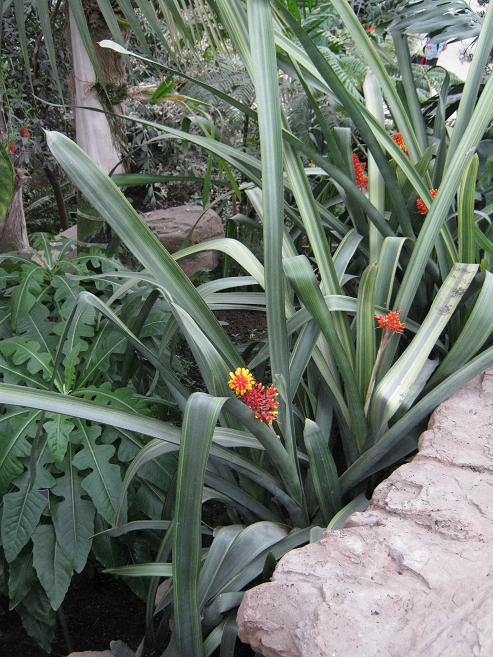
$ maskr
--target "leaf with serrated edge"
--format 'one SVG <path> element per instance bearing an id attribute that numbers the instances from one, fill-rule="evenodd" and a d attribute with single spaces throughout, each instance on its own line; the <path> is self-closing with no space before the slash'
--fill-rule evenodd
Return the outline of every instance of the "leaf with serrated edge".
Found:
<path id="1" fill-rule="evenodd" d="M 73 466 L 72 451 L 73 447 L 69 445 L 64 464 L 64 474 L 57 479 L 51 493 L 63 499 L 52 504 L 52 517 L 58 542 L 71 562 L 76 572 L 80 573 L 85 566 L 92 542 L 92 537 L 94 533 L 94 516 L 95 512 L 94 505 L 88 500 L 82 498 L 83 493 L 80 476 Z"/>
<path id="2" fill-rule="evenodd" d="M 29 473 L 25 474 L 17 480 L 18 491 L 6 494 L 3 498 L 3 512 L 1 522 L 1 536 L 5 556 L 8 562 L 13 561 L 29 540 L 39 522 L 42 513 L 47 503 L 45 496 L 38 490 L 30 486 Z"/>
<path id="3" fill-rule="evenodd" d="M 38 526 L 32 537 L 33 545 L 33 564 L 39 579 L 50 601 L 52 607 L 55 611 L 60 607 L 66 594 L 70 584 L 72 573 L 72 567 L 68 557 L 57 542 L 55 532 L 53 526 L 48 524 Z"/>
<path id="4" fill-rule="evenodd" d="M 61 463 L 64 458 L 71 433 L 76 426 L 65 416 L 60 414 L 46 413 L 47 421 L 42 425 L 47 435 L 47 440 L 49 449 L 56 463 Z"/>
<path id="5" fill-rule="evenodd" d="M 88 427 L 83 422 L 77 422 L 78 432 L 83 449 L 76 454 L 73 460 L 74 466 L 81 471 L 91 469 L 91 473 L 84 477 L 82 481 L 82 487 L 91 498 L 98 512 L 111 524 L 114 516 L 122 484 L 120 469 L 118 465 L 110 463 L 110 458 L 114 455 L 115 447 L 111 445 L 105 445 L 95 442 L 101 432 L 101 428 L 97 426 Z"/>

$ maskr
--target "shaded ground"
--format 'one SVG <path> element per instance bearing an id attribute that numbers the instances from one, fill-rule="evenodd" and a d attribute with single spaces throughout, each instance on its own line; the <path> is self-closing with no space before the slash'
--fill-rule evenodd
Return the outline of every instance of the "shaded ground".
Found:
<path id="1" fill-rule="evenodd" d="M 110 640 L 120 639 L 135 649 L 141 639 L 144 627 L 144 603 L 128 589 L 124 583 L 108 575 L 97 573 L 92 578 L 85 575 L 75 576 L 63 606 L 64 613 L 73 650 L 80 651 L 109 649 Z M 0 601 L 0 653 L 2 657 L 10 655 L 21 657 L 49 657 L 27 634 L 22 626 L 19 616 L 14 612 L 8 612 L 8 603 L 3 597 Z M 57 628 L 57 637 L 52 648 L 51 657 L 62 657 L 69 654 L 60 627 Z M 154 657 L 149 651 L 145 657 Z"/>

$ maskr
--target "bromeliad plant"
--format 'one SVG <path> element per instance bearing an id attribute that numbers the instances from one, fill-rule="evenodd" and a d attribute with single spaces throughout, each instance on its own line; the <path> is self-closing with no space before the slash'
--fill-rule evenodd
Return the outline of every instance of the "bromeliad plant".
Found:
<path id="1" fill-rule="evenodd" d="M 155 611 L 173 630 L 166 654 L 199 657 L 211 654 L 220 643 L 226 656 L 234 653 L 234 612 L 247 585 L 270 572 L 272 563 L 288 550 L 308 541 L 314 526 L 339 526 L 349 512 L 365 503 L 363 494 L 374 481 L 373 475 L 413 452 L 422 423 L 437 404 L 493 363 L 491 340 L 493 320 L 492 236 L 483 216 L 475 210 L 476 148 L 493 117 L 493 79 L 479 89 L 493 34 L 493 8 L 488 10 L 453 128 L 445 126 L 446 76 L 440 93 L 434 126 L 426 125 L 415 90 L 405 34 L 393 31 L 405 102 L 347 0 L 333 2 L 369 71 L 363 94 L 346 89 L 333 67 L 282 2 L 214 0 L 220 20 L 256 86 L 256 111 L 221 91 L 206 87 L 259 124 L 261 159 L 212 138 L 154 124 L 168 138 L 183 139 L 228 162 L 248 182 L 243 188 L 263 224 L 264 258 L 261 264 L 242 242 L 220 238 L 169 255 L 114 184 L 68 138 L 50 132 L 47 143 L 62 168 L 143 266 L 143 271 L 104 273 L 126 290 L 145 282 L 163 296 L 171 313 L 158 350 L 145 345 L 105 301 L 87 293 L 80 295 L 75 309 L 91 307 L 113 324 L 152 368 L 184 414 L 180 431 L 169 423 L 114 409 L 104 411 L 97 399 L 86 403 L 70 394 L 9 384 L 0 384 L 0 402 L 108 424 L 155 438 L 139 452 L 126 473 L 111 534 L 132 530 L 121 514 L 127 489 L 143 465 L 162 455 L 179 451 L 175 493 L 164 512 L 170 524 L 153 563 L 140 563 L 115 573 L 152 577 L 148 595 L 148 629 L 153 633 L 155 591 L 160 578 L 170 578 L 168 590 Z M 266 344 L 246 362 L 215 317 L 213 310 L 226 307 L 266 312 L 268 332 Z M 278 91 L 279 69 L 297 77 L 305 92 L 322 139 L 319 150 L 295 137 L 284 114 Z M 184 256 L 214 248 L 235 259 L 248 275 L 216 280 L 195 289 L 176 263 Z M 327 125 L 318 100 L 326 95 L 337 98 L 348 114 L 368 161 L 368 191 L 361 190 L 353 170 L 351 131 Z M 208 392 L 189 391 L 163 353 L 177 331 L 186 337 Z M 272 426 L 258 419 L 243 398 L 254 386 L 251 375 L 266 365 L 278 394 Z M 203 540 L 202 503 L 213 495 L 229 509 L 232 525 L 217 529 L 211 544 Z M 245 381 L 232 391 L 227 383 L 238 368 Z M 116 43 L 105 42 L 106 46 L 135 57 Z M 427 215 L 417 213 L 416 199 L 422 199 Z M 391 137 L 399 131 L 402 144 Z M 331 209 L 344 207 L 337 217 Z M 258 291 L 242 291 L 255 284 Z M 440 188 L 435 198 L 428 190 Z"/>

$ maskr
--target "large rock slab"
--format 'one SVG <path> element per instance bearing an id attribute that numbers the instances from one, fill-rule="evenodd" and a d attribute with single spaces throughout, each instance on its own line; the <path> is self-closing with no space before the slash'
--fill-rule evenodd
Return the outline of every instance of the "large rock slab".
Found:
<path id="1" fill-rule="evenodd" d="M 194 205 L 184 205 L 142 213 L 142 217 L 168 251 L 174 253 L 186 245 L 197 244 L 211 239 L 224 237 L 224 231 L 222 219 L 215 211 L 210 209 L 205 212 L 202 207 Z M 215 269 L 219 262 L 218 251 L 204 251 L 179 260 L 178 262 L 184 271 L 190 276 L 200 271 L 209 271 Z M 74 225 L 56 237 L 77 240 L 77 226 Z M 76 247 L 65 257 L 74 257 L 76 253 Z"/>
<path id="2" fill-rule="evenodd" d="M 218 214 L 213 210 L 204 211 L 202 207 L 194 205 L 185 205 L 164 209 L 160 209 L 141 214 L 147 224 L 155 233 L 163 245 L 172 253 L 181 249 L 184 245 L 200 243 L 215 238 L 224 237 L 224 230 L 222 221 Z M 206 251 L 178 260 L 179 264 L 189 276 L 201 270 L 213 270 L 218 264 L 218 253 L 214 251 Z"/>
<path id="3" fill-rule="evenodd" d="M 280 561 L 271 582 L 248 591 L 238 613 L 239 637 L 267 657 L 493 657 L 493 372 L 488 372 L 475 380 L 437 409 L 420 441 L 420 451 L 412 462 L 399 468 L 376 489 L 367 511 L 353 514 L 345 528 L 328 533 L 318 542 L 289 553 Z"/>

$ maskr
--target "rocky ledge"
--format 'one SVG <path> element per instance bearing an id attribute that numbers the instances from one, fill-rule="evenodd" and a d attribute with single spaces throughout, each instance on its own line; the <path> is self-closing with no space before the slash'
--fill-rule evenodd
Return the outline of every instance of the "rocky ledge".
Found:
<path id="1" fill-rule="evenodd" d="M 239 638 L 267 657 L 493 657 L 493 370 L 474 380 L 434 412 L 427 431 L 421 436 L 419 454 L 409 463 L 399 468 L 376 489 L 367 512 L 352 514 L 345 528 L 328 533 L 318 542 L 291 552 L 280 561 L 271 582 L 257 587 L 247 593 L 238 613 Z"/>

